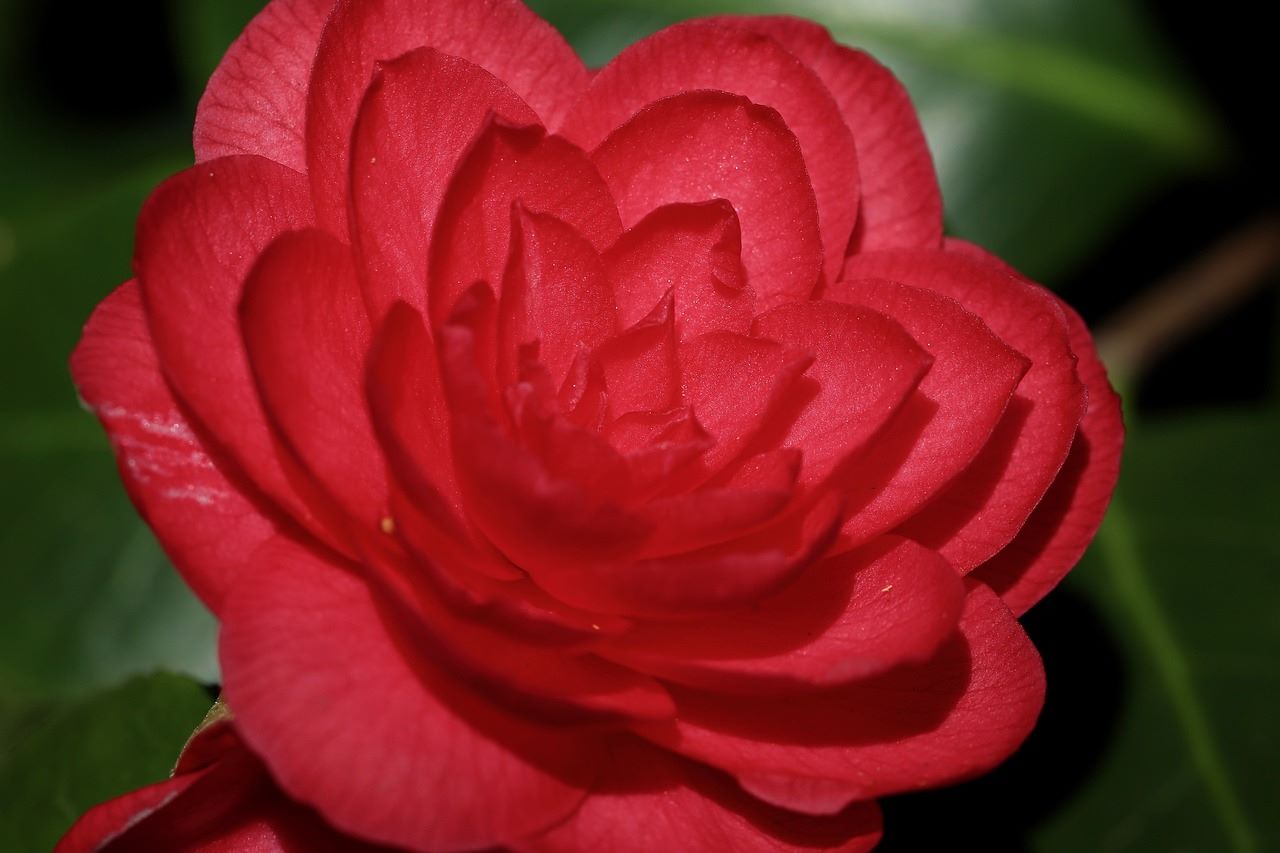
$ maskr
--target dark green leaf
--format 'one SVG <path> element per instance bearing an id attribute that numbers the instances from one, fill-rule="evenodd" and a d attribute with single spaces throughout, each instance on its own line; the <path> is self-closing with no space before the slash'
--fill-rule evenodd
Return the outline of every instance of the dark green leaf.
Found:
<path id="1" fill-rule="evenodd" d="M 107 183 L 51 210 L 33 209 L 0 223 L 0 239 L 7 239 L 7 251 L 0 255 L 0 311 L 7 321 L 0 343 L 0 384 L 6 391 L 0 406 L 0 464 L 6 472 L 0 497 L 0 538 L 5 544 L 5 569 L 0 575 L 0 692 L 35 696 L 109 685 L 128 675 L 163 667 L 216 681 L 213 620 L 182 584 L 125 498 L 108 447 L 94 418 L 79 408 L 65 362 L 94 303 L 127 276 L 134 217 L 144 195 L 170 167 L 163 165 Z"/>
<path id="2" fill-rule="evenodd" d="M 1094 600 L 1121 644 L 1127 668 L 1126 704 L 1110 750 L 1084 789 L 1040 832 L 1035 849 L 1046 851 L 1250 851 L 1280 848 L 1280 819 L 1274 805 L 1280 801 L 1280 730 L 1274 718 L 1280 703 L 1280 541 L 1276 536 L 1280 489 L 1280 412 L 1208 416 L 1132 430 L 1120 494 L 1097 544 L 1070 581 Z"/>
<path id="3" fill-rule="evenodd" d="M 166 778 L 183 744 L 212 702 L 206 692 L 194 682 L 173 675 L 153 675 L 75 702 L 42 704 L 20 708 L 0 702 L 0 849 L 16 851 L 48 850 L 83 811 L 96 804 L 126 792 Z"/>

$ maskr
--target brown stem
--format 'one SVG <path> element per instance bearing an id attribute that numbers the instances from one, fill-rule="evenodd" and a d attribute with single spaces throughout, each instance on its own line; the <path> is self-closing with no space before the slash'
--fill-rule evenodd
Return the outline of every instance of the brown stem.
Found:
<path id="1" fill-rule="evenodd" d="M 1097 336 L 1099 352 L 1104 361 L 1117 377 L 1129 381 L 1136 379 L 1166 350 L 1207 325 L 1264 283 L 1268 272 L 1280 266 L 1280 216 L 1268 215 L 1229 236 L 1193 262 L 1158 284 L 1124 308 L 1104 326 Z"/>

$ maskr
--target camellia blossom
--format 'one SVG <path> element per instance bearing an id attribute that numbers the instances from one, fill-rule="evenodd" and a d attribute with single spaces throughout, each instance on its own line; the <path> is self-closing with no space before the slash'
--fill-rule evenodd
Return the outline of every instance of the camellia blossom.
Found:
<path id="1" fill-rule="evenodd" d="M 514 0 L 273 0 L 231 48 L 212 78 L 195 120 L 196 165 L 164 182 L 144 205 L 138 225 L 134 275 L 94 312 L 71 364 L 80 393 L 110 433 L 127 490 L 185 579 L 219 619 L 224 693 L 235 719 L 171 780 L 94 809 L 64 840 L 63 849 L 286 849 L 378 845 L 415 850 L 870 850 L 882 833 L 876 797 L 961 781 L 1001 763 L 1030 732 L 1044 699 L 1042 663 L 1017 620 L 1075 564 L 1099 523 L 1116 480 L 1122 437 L 1119 408 L 1084 326 L 1068 306 L 977 247 L 943 238 L 940 192 L 918 120 L 904 89 L 881 65 L 805 20 L 771 17 L 706 18 L 663 29 L 591 73 L 552 27 Z"/>

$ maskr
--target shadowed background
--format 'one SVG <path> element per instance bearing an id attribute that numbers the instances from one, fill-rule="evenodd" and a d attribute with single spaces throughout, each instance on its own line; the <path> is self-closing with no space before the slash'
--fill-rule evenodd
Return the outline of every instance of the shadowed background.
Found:
<path id="1" fill-rule="evenodd" d="M 717 12 L 787 11 L 821 20 L 845 43 L 867 48 L 903 78 L 920 109 L 943 184 L 949 232 L 983 243 L 1068 298 L 1098 331 L 1126 399 L 1130 438 L 1120 493 L 1100 539 L 1068 582 L 1023 620 L 1046 660 L 1050 694 L 1040 726 L 1020 753 L 990 777 L 955 788 L 886 800 L 887 852 L 967 847 L 989 851 L 1255 851 L 1280 849 L 1280 729 L 1273 721 L 1280 704 L 1280 341 L 1280 173 L 1268 127 L 1273 84 L 1268 32 L 1241 1 L 1197 7 L 1131 0 L 758 0 L 543 0 L 533 3 L 597 66 L 634 39 L 678 19 Z M 255 0 L 139 0 L 126 4 L 0 0 L 0 578 L 0 851 L 46 850 L 84 807 L 165 775 L 217 682 L 214 623 L 177 579 L 119 487 L 108 446 L 93 418 L 79 410 L 64 364 L 93 305 L 128 275 L 134 217 L 152 186 L 189 163 L 194 104 L 219 56 L 260 4 Z"/>

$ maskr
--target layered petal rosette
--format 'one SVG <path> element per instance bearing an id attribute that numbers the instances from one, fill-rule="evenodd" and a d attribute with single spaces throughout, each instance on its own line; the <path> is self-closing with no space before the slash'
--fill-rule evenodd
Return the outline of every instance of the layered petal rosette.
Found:
<path id="1" fill-rule="evenodd" d="M 801 19 L 751 17 L 698 20 L 661 30 L 592 74 L 557 33 L 514 0 L 273 0 L 229 50 L 196 116 L 196 165 L 163 183 L 141 211 L 133 279 L 104 300 L 71 361 L 79 391 L 110 433 L 127 489 L 184 577 L 220 620 L 225 695 L 236 716 L 234 758 L 333 839 L 419 850 L 707 850 L 871 849 L 881 833 L 875 798 L 972 777 L 1003 761 L 1031 730 L 1043 700 L 1044 672 L 1016 618 L 1061 580 L 1094 534 L 1115 482 L 1122 436 L 1117 402 L 1081 321 L 1055 297 L 976 247 L 943 239 L 939 190 L 917 118 L 903 87 L 878 63 Z"/>

